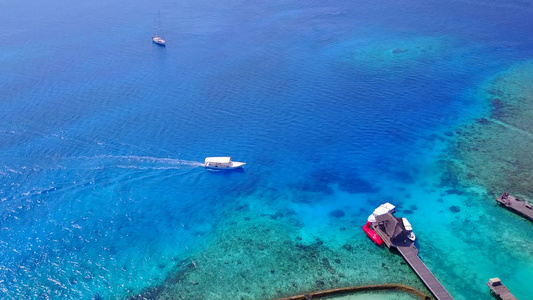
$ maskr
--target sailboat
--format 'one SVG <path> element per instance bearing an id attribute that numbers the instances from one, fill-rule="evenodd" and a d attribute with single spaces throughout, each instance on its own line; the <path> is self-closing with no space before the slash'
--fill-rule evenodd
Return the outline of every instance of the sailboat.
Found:
<path id="1" fill-rule="evenodd" d="M 155 34 L 152 38 L 152 41 L 157 44 L 163 46 L 167 45 L 166 44 L 166 42 L 163 38 L 164 32 L 163 33 L 163 28 L 161 24 L 160 15 L 159 10 L 158 12 L 158 16 L 155 23 L 156 31 L 155 29 Z"/>

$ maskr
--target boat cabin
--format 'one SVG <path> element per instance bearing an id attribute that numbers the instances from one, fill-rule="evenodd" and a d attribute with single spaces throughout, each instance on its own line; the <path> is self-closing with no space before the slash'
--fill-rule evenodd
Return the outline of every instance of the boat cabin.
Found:
<path id="1" fill-rule="evenodd" d="M 491 278 L 488 283 L 491 286 L 498 286 L 502 285 L 501 280 L 498 278 Z"/>
<path id="2" fill-rule="evenodd" d="M 231 161 L 231 157 L 207 157 L 205 160 L 204 166 L 209 169 L 227 170 L 234 169 L 242 168 L 246 163 L 242 162 L 239 162 Z"/>
<path id="3" fill-rule="evenodd" d="M 217 168 L 228 168 L 232 166 L 231 157 L 207 157 L 205 160 L 205 165 L 206 167 Z"/>

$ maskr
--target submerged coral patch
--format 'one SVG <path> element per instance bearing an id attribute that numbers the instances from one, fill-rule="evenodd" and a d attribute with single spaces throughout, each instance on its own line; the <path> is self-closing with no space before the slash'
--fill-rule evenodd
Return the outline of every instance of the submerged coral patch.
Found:
<path id="1" fill-rule="evenodd" d="M 359 174 L 343 174 L 339 179 L 339 185 L 340 189 L 349 193 L 357 194 L 360 193 L 378 193 L 381 189 L 368 181 L 362 178 L 361 178 Z"/>
<path id="2" fill-rule="evenodd" d="M 476 183 L 495 193 L 506 191 L 522 195 L 530 195 L 533 184 L 533 157 L 530 153 L 533 146 L 533 84 L 533 61 L 528 61 L 514 66 L 490 79 L 483 85 L 481 95 L 488 105 L 488 112 L 483 116 L 463 126 L 463 134 L 454 136 L 449 152 L 452 156 L 447 168 L 448 172 L 442 179 L 442 184 L 453 188 L 447 193 L 455 193 L 460 182 Z"/>
<path id="3" fill-rule="evenodd" d="M 333 210 L 335 211 L 331 211 L 329 214 L 330 217 L 339 218 L 344 216 L 345 215 L 344 211 L 340 210 Z"/>
<path id="4" fill-rule="evenodd" d="M 402 170 L 397 171 L 393 172 L 392 171 L 392 176 L 394 176 L 394 179 L 405 184 L 411 184 L 415 182 L 415 181 L 413 177 L 410 172 Z"/>
<path id="5" fill-rule="evenodd" d="M 451 212 L 456 213 L 460 212 L 461 210 L 459 206 L 450 206 L 449 208 Z"/>
<path id="6" fill-rule="evenodd" d="M 380 37 L 379 39 L 365 38 L 349 39 L 332 46 L 327 50 L 349 61 L 372 68 L 394 67 L 404 65 L 406 62 L 413 63 L 439 59 L 449 51 L 451 50 L 455 42 L 452 40 L 441 37 L 429 36 L 393 36 L 389 37 Z M 455 45 L 455 52 L 459 48 Z"/>
<path id="7" fill-rule="evenodd" d="M 307 178 L 300 183 L 296 184 L 295 188 L 304 191 L 325 193 L 326 194 L 333 194 L 332 184 L 336 183 L 339 179 L 339 174 L 333 170 L 329 169 L 318 169 L 311 172 Z"/>

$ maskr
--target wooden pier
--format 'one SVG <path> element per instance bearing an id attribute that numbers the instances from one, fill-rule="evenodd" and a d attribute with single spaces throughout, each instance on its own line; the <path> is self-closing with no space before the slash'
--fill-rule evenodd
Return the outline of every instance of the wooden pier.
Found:
<path id="1" fill-rule="evenodd" d="M 453 299 L 452 297 L 437 279 L 422 261 L 418 255 L 418 249 L 413 246 L 411 247 L 397 247 L 397 249 L 404 258 L 428 288 L 435 297 L 440 300 L 449 299 Z"/>
<path id="2" fill-rule="evenodd" d="M 533 208 L 531 204 L 523 200 L 511 195 L 505 193 L 500 196 L 496 198 L 497 203 L 507 209 L 520 215 L 528 220 L 533 221 Z"/>
<path id="3" fill-rule="evenodd" d="M 390 248 L 397 249 L 410 266 L 431 292 L 438 300 L 453 300 L 453 298 L 442 285 L 422 261 L 418 255 L 418 249 L 415 247 L 414 242 L 407 238 L 407 234 L 405 230 L 398 220 L 390 213 L 384 215 L 378 216 L 376 222 L 372 223 L 372 229 L 380 236 L 387 247 Z"/>
<path id="4" fill-rule="evenodd" d="M 502 300 L 517 300 L 517 298 L 513 295 L 512 295 L 507 287 L 500 282 L 502 281 L 498 278 L 492 278 L 487 283 L 492 293 L 497 297 Z"/>

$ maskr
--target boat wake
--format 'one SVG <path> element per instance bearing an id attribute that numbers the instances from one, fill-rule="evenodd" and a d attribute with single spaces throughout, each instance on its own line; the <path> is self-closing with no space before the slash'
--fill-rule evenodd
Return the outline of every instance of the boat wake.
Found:
<path id="1" fill-rule="evenodd" d="M 104 158 L 108 158 L 120 160 L 135 161 L 143 163 L 147 162 L 150 163 L 165 164 L 175 166 L 180 166 L 187 167 L 185 166 L 194 167 L 198 167 L 203 166 L 202 162 L 184 160 L 180 159 L 168 158 L 162 158 L 146 156 L 113 156 L 106 155 L 102 156 L 97 156 L 96 158 L 100 157 Z"/>
<path id="2" fill-rule="evenodd" d="M 125 156 L 99 155 L 101 156 L 87 157 L 77 157 L 74 159 L 81 161 L 86 161 L 89 167 L 92 165 L 95 169 L 106 168 L 140 169 L 166 170 L 167 169 L 182 169 L 202 167 L 204 163 L 172 158 L 166 158 L 146 156 Z"/>
<path id="3" fill-rule="evenodd" d="M 179 170 L 179 172 L 187 172 L 205 165 L 201 162 L 170 158 L 165 158 L 145 156 L 124 156 L 100 155 L 98 156 L 90 156 L 51 158 L 38 164 L 27 164 L 12 166 L 4 166 L 0 171 L 0 177 L 8 177 L 14 180 L 22 182 L 27 182 L 26 178 L 34 176 L 37 174 L 44 174 L 53 179 L 34 186 L 20 185 L 14 186 L 0 197 L 0 203 L 9 199 L 26 198 L 53 192 L 84 188 L 95 184 L 95 177 L 97 173 L 107 174 L 106 170 L 129 169 L 133 172 L 142 171 L 154 171 L 153 176 L 159 176 L 159 171 L 172 170 Z M 123 180 L 122 176 L 127 176 L 132 175 L 127 172 L 114 179 L 118 181 Z"/>
<path id="4" fill-rule="evenodd" d="M 121 169 L 156 170 L 187 169 L 192 169 L 205 166 L 202 162 L 184 160 L 180 159 L 143 156 L 124 156 L 102 155 L 96 156 L 83 156 L 73 157 L 51 158 L 48 160 L 44 160 L 38 164 L 31 164 L 15 166 L 4 166 L 4 170 L 0 170 L 0 175 L 17 174 L 22 175 L 29 172 L 49 171 L 54 170 L 84 170 Z"/>

